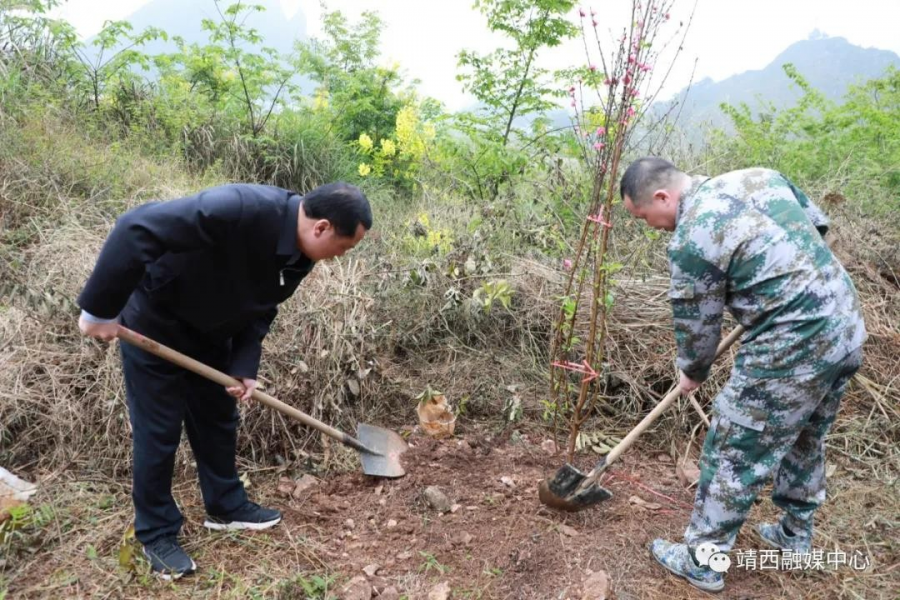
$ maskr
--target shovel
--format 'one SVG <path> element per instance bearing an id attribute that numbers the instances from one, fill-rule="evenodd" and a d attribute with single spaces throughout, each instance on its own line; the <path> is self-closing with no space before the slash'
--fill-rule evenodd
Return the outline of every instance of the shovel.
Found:
<path id="1" fill-rule="evenodd" d="M 640 423 L 605 456 L 597 464 L 587 475 L 570 464 L 566 464 L 563 468 L 559 469 L 552 479 L 541 481 L 539 485 L 539 498 L 541 503 L 555 509 L 571 512 L 577 512 L 611 498 L 613 493 L 595 483 L 611 464 L 615 462 L 632 444 L 681 394 L 681 390 L 677 382 L 664 398 Z M 738 326 L 717 346 L 716 359 L 726 350 L 744 333 L 743 326 Z"/>
<path id="2" fill-rule="evenodd" d="M 364 474 L 377 477 L 394 478 L 403 476 L 405 472 L 400 463 L 399 456 L 408 449 L 406 442 L 395 432 L 383 428 L 361 423 L 357 427 L 358 439 L 329 426 L 259 390 L 254 389 L 252 393 L 254 399 L 282 413 L 335 439 L 359 452 Z M 118 337 L 122 340 L 226 387 L 241 386 L 240 382 L 226 374 L 163 345 L 125 327 L 120 325 L 118 329 Z"/>

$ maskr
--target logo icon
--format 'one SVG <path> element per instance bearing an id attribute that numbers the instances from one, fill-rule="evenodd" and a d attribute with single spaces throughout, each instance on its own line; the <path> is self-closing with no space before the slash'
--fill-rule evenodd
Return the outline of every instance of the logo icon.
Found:
<path id="1" fill-rule="evenodd" d="M 715 544 L 710 542 L 705 542 L 697 547 L 695 551 L 696 560 L 700 566 L 707 566 L 712 570 L 718 573 L 723 573 L 727 572 L 731 565 L 731 561 L 728 555 L 720 551 L 719 547 Z"/>

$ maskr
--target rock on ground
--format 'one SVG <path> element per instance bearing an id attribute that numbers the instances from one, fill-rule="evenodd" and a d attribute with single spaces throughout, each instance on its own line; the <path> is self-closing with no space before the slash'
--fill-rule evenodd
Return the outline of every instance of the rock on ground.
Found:
<path id="1" fill-rule="evenodd" d="M 445 513 L 451 510 L 451 501 L 437 486 L 429 486 L 424 490 L 423 495 L 426 502 L 435 510 L 441 513 Z"/>
<path id="2" fill-rule="evenodd" d="M 372 586 L 367 580 L 365 576 L 357 576 L 352 579 L 342 588 L 340 598 L 343 600 L 371 600 L 373 592 Z"/>

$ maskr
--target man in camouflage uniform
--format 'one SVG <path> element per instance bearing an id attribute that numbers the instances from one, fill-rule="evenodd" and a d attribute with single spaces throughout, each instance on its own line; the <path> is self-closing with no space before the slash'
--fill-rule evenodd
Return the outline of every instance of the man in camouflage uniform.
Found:
<path id="1" fill-rule="evenodd" d="M 716 177 L 690 177 L 662 158 L 642 158 L 630 165 L 621 181 L 621 194 L 627 210 L 653 227 L 674 232 L 668 251 L 672 279 L 670 290 L 682 391 L 693 392 L 708 376 L 720 337 L 725 307 L 746 330 L 729 381 L 715 399 L 713 419 L 703 447 L 700 478 L 691 519 L 682 545 L 656 539 L 650 552 L 663 566 L 701 589 L 718 592 L 724 585 L 724 575 L 709 567 L 709 542 L 723 552 L 730 550 L 754 500 L 770 475 L 774 475 L 773 502 L 785 512 L 779 523 L 758 526 L 762 540 L 775 547 L 800 552 L 810 552 L 814 511 L 825 501 L 825 436 L 834 421 L 845 386 L 861 365 L 861 348 L 866 336 L 859 300 L 853 282 L 824 242 L 828 219 L 801 191 L 779 172 L 759 168 L 732 172 Z"/>

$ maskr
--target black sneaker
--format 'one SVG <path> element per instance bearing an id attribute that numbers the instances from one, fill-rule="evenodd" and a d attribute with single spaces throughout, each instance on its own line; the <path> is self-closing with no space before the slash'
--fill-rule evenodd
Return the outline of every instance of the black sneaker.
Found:
<path id="1" fill-rule="evenodd" d="M 150 563 L 152 571 L 164 580 L 169 581 L 178 579 L 185 575 L 191 574 L 196 571 L 196 564 L 178 544 L 175 536 L 162 536 L 143 546 L 143 554 Z"/>
<path id="2" fill-rule="evenodd" d="M 243 529 L 256 530 L 267 529 L 276 525 L 282 520 L 282 515 L 278 510 L 266 508 L 249 501 L 238 509 L 224 516 L 209 516 L 204 523 L 204 527 L 213 530 L 239 530 Z"/>

